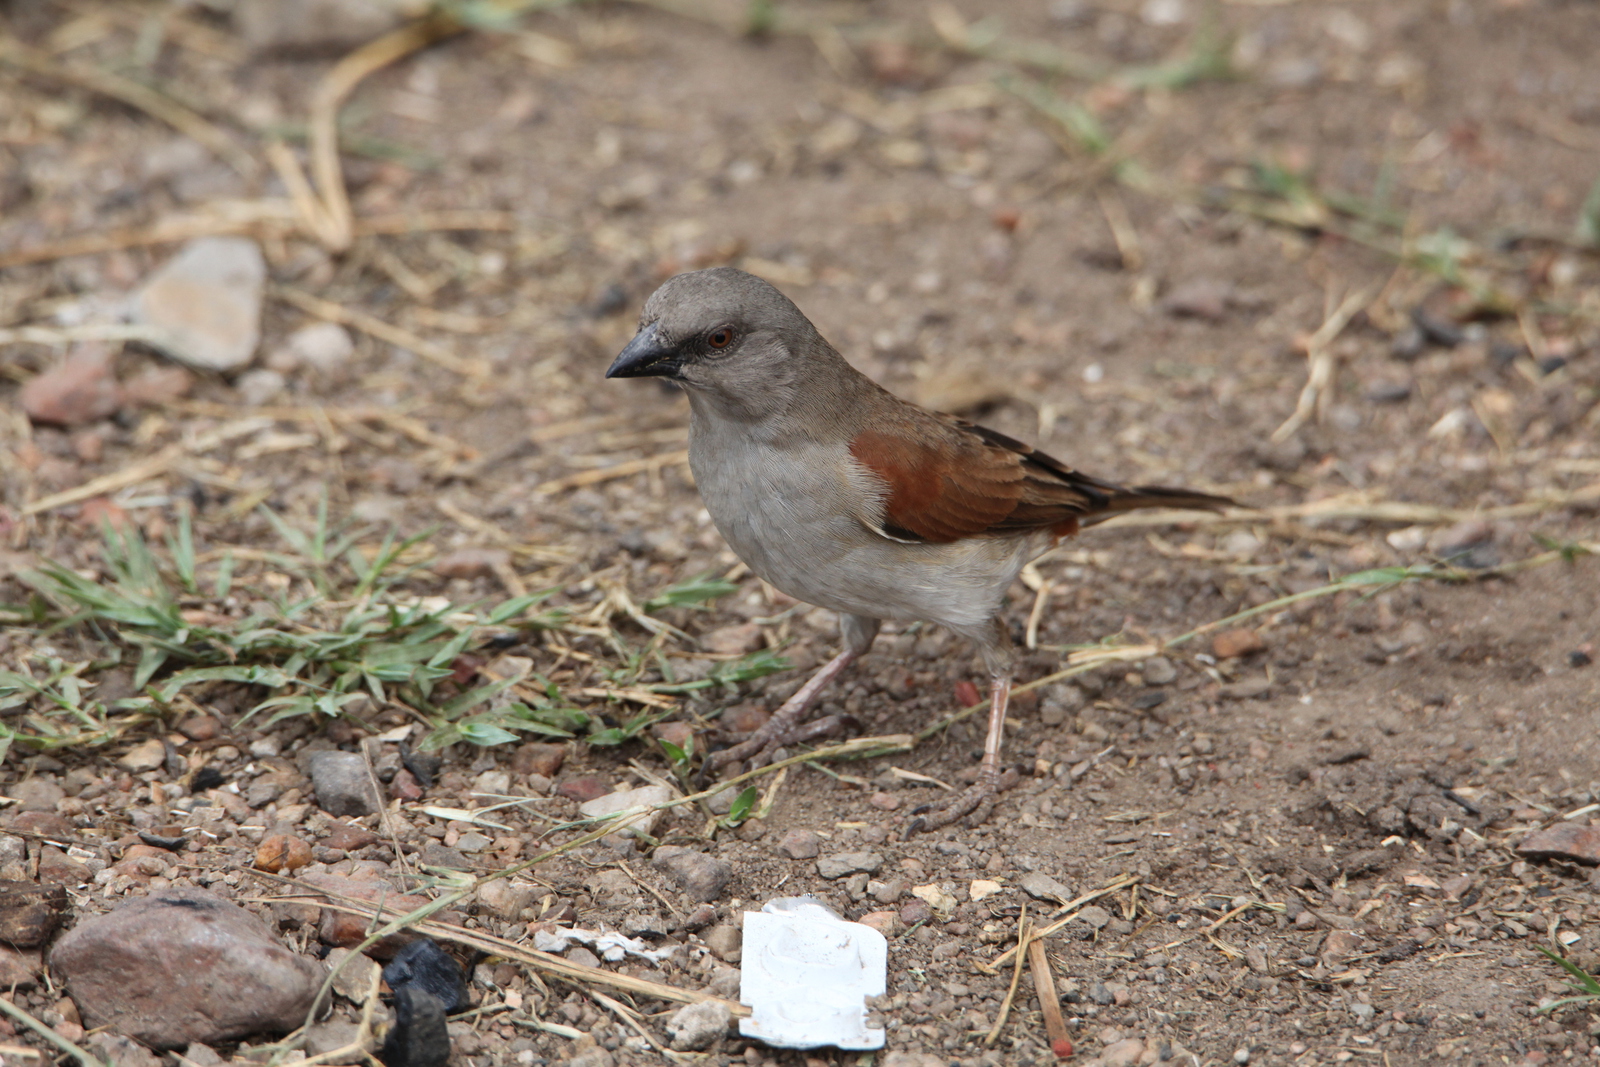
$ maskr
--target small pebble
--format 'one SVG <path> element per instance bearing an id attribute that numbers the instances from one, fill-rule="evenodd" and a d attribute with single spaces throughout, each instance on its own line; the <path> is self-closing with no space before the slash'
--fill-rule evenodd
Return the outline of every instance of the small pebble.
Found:
<path id="1" fill-rule="evenodd" d="M 816 832 L 805 829 L 793 829 L 785 833 L 777 846 L 780 853 L 791 859 L 798 860 L 815 858 L 819 855 L 821 839 Z"/>

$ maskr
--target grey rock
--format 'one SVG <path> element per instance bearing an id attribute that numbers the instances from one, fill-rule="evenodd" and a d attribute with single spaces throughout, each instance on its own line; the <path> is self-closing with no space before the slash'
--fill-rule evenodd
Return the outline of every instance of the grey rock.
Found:
<path id="1" fill-rule="evenodd" d="M 356 1037 L 359 1029 L 356 1023 L 337 1019 L 331 1019 L 314 1024 L 305 1034 L 305 1051 L 308 1056 L 318 1056 L 344 1048 L 352 1044 Z"/>
<path id="2" fill-rule="evenodd" d="M 332 983 L 335 992 L 356 1004 L 364 1004 L 372 985 L 372 977 L 381 971 L 379 963 L 364 955 L 348 948 L 333 948 L 328 954 L 327 961 L 330 968 L 338 968 Z"/>
<path id="3" fill-rule="evenodd" d="M 266 266 L 258 246 L 251 240 L 235 237 L 208 237 L 195 239 L 147 280 L 133 299 L 132 319 L 152 329 L 151 343 L 173 358 L 195 367 L 219 371 L 235 370 L 249 363 L 259 342 L 261 309 Z"/>
<path id="4" fill-rule="evenodd" d="M 382 808 L 382 803 L 372 782 L 365 761 L 359 754 L 335 750 L 312 753 L 308 761 L 308 768 L 319 807 L 330 815 L 358 817 L 374 813 Z"/>
<path id="5" fill-rule="evenodd" d="M 92 1052 L 98 1053 L 100 1060 L 112 1067 L 162 1067 L 163 1061 L 148 1049 L 125 1036 L 113 1033 L 98 1033 L 90 1036 L 85 1043 Z"/>
<path id="6" fill-rule="evenodd" d="M 727 1004 L 721 1001 L 705 1001 L 700 1003 L 687 1005 L 679 1009 L 667 1022 L 667 1029 L 673 1048 L 680 1051 L 698 1051 L 706 1049 L 727 1033 L 731 1019 L 731 1013 Z"/>
<path id="7" fill-rule="evenodd" d="M 815 858 L 820 852 L 820 837 L 816 832 L 805 829 L 792 829 L 785 834 L 778 844 L 778 850 L 788 858 L 797 860 Z"/>
<path id="8" fill-rule="evenodd" d="M 1177 669 L 1171 661 L 1165 657 L 1157 656 L 1145 661 L 1141 668 L 1141 675 L 1146 685 L 1168 685 L 1177 679 Z"/>
<path id="9" fill-rule="evenodd" d="M 881 854 L 870 852 L 835 853 L 817 859 L 817 873 L 825 879 L 833 880 L 858 872 L 875 875 L 883 866 L 884 858 Z"/>
<path id="10" fill-rule="evenodd" d="M 198 1042 L 193 1042 L 184 1049 L 181 1055 L 196 1067 L 220 1067 L 225 1062 L 219 1054 L 209 1046 Z"/>
<path id="11" fill-rule="evenodd" d="M 718 958 L 730 963 L 739 963 L 742 957 L 742 931 L 737 927 L 727 924 L 719 924 L 706 931 L 702 936 L 707 946 Z"/>
<path id="12" fill-rule="evenodd" d="M 17 802 L 17 812 L 35 811 L 54 811 L 57 803 L 66 796 L 64 789 L 54 781 L 48 778 L 28 778 L 8 788 L 8 796 Z"/>
<path id="13" fill-rule="evenodd" d="M 735 999 L 739 996 L 742 980 L 742 973 L 740 969 L 733 967 L 719 967 L 714 971 L 705 991 L 712 995 L 729 999 Z"/>
<path id="14" fill-rule="evenodd" d="M 1016 883 L 1027 893 L 1037 899 L 1049 900 L 1064 904 L 1073 899 L 1071 889 L 1054 878 L 1038 871 L 1032 871 L 1022 876 Z"/>
<path id="15" fill-rule="evenodd" d="M 444 845 L 438 842 L 429 842 L 422 850 L 421 861 L 424 866 L 445 868 L 464 871 L 472 868 L 472 863 L 461 850 Z"/>
<path id="16" fill-rule="evenodd" d="M 690 849 L 674 846 L 662 846 L 656 850 L 652 864 L 673 878 L 692 899 L 702 902 L 710 902 L 718 898 L 733 876 L 732 866 L 721 859 Z"/>
<path id="17" fill-rule="evenodd" d="M 110 913 L 86 920 L 59 940 L 49 958 L 54 980 L 66 986 L 88 1028 L 108 1027 L 158 1049 L 180 1048 L 192 1042 L 216 1043 L 264 1032 L 287 1031 L 302 1023 L 325 972 L 322 965 L 289 952 L 262 921 L 238 906 L 200 889 L 176 889 L 128 902 Z"/>
<path id="18" fill-rule="evenodd" d="M 1061 725 L 1069 720 L 1088 703 L 1087 697 L 1083 689 L 1067 681 L 1053 686 L 1048 689 L 1041 704 L 1040 715 L 1041 721 L 1044 725 L 1055 726 Z"/>

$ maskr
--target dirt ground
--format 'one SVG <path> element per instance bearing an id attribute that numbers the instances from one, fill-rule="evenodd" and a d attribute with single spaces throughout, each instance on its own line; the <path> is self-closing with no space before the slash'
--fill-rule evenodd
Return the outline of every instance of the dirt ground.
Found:
<path id="1" fill-rule="evenodd" d="M 728 945 L 705 938 L 774 896 L 814 892 L 851 919 L 874 912 L 890 937 L 886 1053 L 781 1052 L 731 1036 L 695 1062 L 1022 1064 L 1054 1060 L 1028 977 L 994 1043 L 986 1043 L 1013 974 L 988 968 L 1027 911 L 1040 924 L 1058 907 L 1017 887 L 1040 872 L 1076 896 L 1121 883 L 1047 940 L 1077 1057 L 1271 1064 L 1582 1061 L 1600 1041 L 1600 1011 L 1538 1011 L 1566 988 L 1539 946 L 1600 965 L 1600 882 L 1584 864 L 1518 855 L 1526 832 L 1560 822 L 1600 826 L 1600 578 L 1577 544 L 1596 541 L 1600 455 L 1600 264 L 1588 239 L 1600 238 L 1600 7 L 1574 0 L 965 3 L 775 3 L 780 33 L 737 33 L 766 6 L 571 5 L 457 35 L 381 67 L 357 86 L 343 112 L 344 173 L 356 219 L 409 217 L 419 232 L 362 233 L 341 253 L 282 215 L 238 227 L 259 239 L 270 270 L 256 377 L 205 375 L 65 428 L 27 417 L 19 388 L 59 359 L 61 343 L 0 346 L 2 667 L 42 678 L 51 656 L 125 697 L 137 655 L 102 629 L 31 622 L 18 572 L 48 559 L 102 578 L 100 520 L 132 521 L 158 546 L 189 507 L 205 574 L 233 553 L 239 593 L 184 601 L 223 620 L 290 586 L 264 506 L 307 530 L 322 498 L 371 554 L 388 528 L 425 538 L 407 556 L 424 565 L 390 593 L 489 603 L 543 588 L 581 624 L 517 631 L 451 664 L 463 690 L 497 657 L 522 657 L 570 703 L 617 724 L 652 708 L 695 730 L 701 752 L 755 722 L 833 649 L 834 622 L 745 576 L 701 509 L 683 459 L 687 404 L 656 384 L 601 379 L 652 287 L 677 270 L 730 262 L 773 280 L 857 366 L 900 394 L 977 419 L 1102 477 L 1226 492 L 1259 512 L 1106 524 L 1042 561 L 1014 591 L 1009 622 L 1034 636 L 1020 681 L 1052 674 L 1081 646 L 1146 646 L 1357 572 L 1451 559 L 1457 570 L 1286 603 L 1142 659 L 1111 663 L 1019 696 L 1005 754 L 1026 772 L 987 824 L 900 840 L 910 809 L 940 791 L 895 769 L 958 784 L 982 739 L 973 719 L 891 756 L 790 767 L 764 815 L 732 830 L 680 813 L 654 831 L 733 865 L 709 917 L 633 843 L 590 845 L 531 870 L 532 910 L 470 922 L 516 940 L 550 917 L 650 934 L 686 951 L 661 965 L 608 964 L 669 985 L 727 993 Z M 218 4 L 0 3 L 0 29 L 61 69 L 0 60 L 0 328 L 95 323 L 176 249 L 150 227 L 219 225 L 225 207 L 289 194 L 269 166 L 244 175 L 157 119 L 59 72 L 112 70 L 188 104 L 260 161 L 274 135 L 301 153 L 314 90 L 342 51 L 253 51 Z M 152 735 L 245 788 L 271 748 L 291 777 L 306 746 L 345 746 L 428 714 L 366 701 L 345 720 L 240 718 L 269 692 L 236 685 L 193 688 L 162 725 L 119 717 L 114 741 L 39 749 L 43 707 L 13 703 L 3 782 L 60 782 L 77 843 L 106 857 L 184 794 L 169 766 L 132 775 L 114 761 Z M 455 1026 L 457 1063 L 667 1062 L 581 986 L 490 963 L 476 995 L 583 1031 L 581 1040 L 481 1015 Z M 823 702 L 870 735 L 911 734 L 962 708 L 983 676 L 970 651 L 938 631 L 893 626 Z M 512 836 L 466 864 L 479 872 L 575 835 L 538 833 L 575 813 L 574 779 L 625 789 L 673 774 L 660 746 L 642 739 L 604 748 L 575 741 L 530 808 L 499 812 Z M 530 754 L 458 743 L 426 800 L 395 808 L 407 852 L 465 835 L 421 805 L 474 807 L 491 771 L 526 795 Z M 296 798 L 277 797 L 160 879 L 242 889 L 263 832 L 327 830 Z M 795 668 L 734 686 L 607 704 L 604 691 L 691 679 L 765 647 Z M 739 587 L 705 607 L 654 611 L 683 633 L 645 630 L 633 605 L 708 572 Z M 876 852 L 882 868 L 830 881 L 778 846 L 796 829 L 820 834 L 822 853 Z M 342 314 L 355 350 L 335 367 L 282 355 L 292 331 Z M 115 341 L 115 375 L 127 386 L 171 365 L 148 347 Z M 147 890 L 149 877 L 72 888 L 81 914 Z M 21 255 L 83 234 L 117 245 L 78 255 Z M 1032 49 L 1061 49 L 1093 67 L 1053 73 Z M 60 994 L 38 987 L 14 999 L 47 1020 Z M 170 727 L 209 714 L 223 733 L 202 742 Z M 638 1001 L 657 1040 L 670 1004 Z M 477 229 L 426 220 L 480 211 Z"/>

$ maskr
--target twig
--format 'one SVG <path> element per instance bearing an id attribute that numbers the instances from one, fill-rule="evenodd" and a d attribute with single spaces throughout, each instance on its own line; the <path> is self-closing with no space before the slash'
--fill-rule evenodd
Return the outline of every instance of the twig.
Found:
<path id="1" fill-rule="evenodd" d="M 319 318 L 353 327 L 376 338 L 409 350 L 437 365 L 467 377 L 485 377 L 488 372 L 482 361 L 466 361 L 442 347 L 369 314 L 290 287 L 276 285 L 272 290 L 273 295 Z"/>
<path id="2" fill-rule="evenodd" d="M 1144 258 L 1138 234 L 1120 197 L 1114 189 L 1103 187 L 1097 193 L 1098 201 L 1118 249 L 1124 270 L 1134 273 L 1142 269 Z"/>
<path id="3" fill-rule="evenodd" d="M 342 236 L 322 200 L 318 198 L 299 163 L 289 148 L 282 141 L 271 141 L 267 147 L 267 157 L 289 194 L 303 228 L 310 237 L 329 248 L 335 247 Z"/>
<path id="4" fill-rule="evenodd" d="M 534 488 L 534 493 L 555 493 L 642 473 L 658 471 L 666 467 L 682 465 L 688 462 L 688 450 L 679 450 L 639 459 L 626 461 L 609 467 L 590 470 L 544 482 Z"/>
<path id="5" fill-rule="evenodd" d="M 74 1058 L 84 1067 L 105 1067 L 107 1065 L 87 1051 L 63 1037 L 53 1029 L 4 998 L 0 998 L 0 1011 L 38 1033 L 46 1040 Z"/>
<path id="6" fill-rule="evenodd" d="M 1327 388 L 1331 383 L 1336 362 L 1330 346 L 1332 342 L 1348 324 L 1360 308 L 1365 306 L 1373 292 L 1369 286 L 1349 294 L 1306 341 L 1306 352 L 1309 368 L 1307 381 L 1300 394 L 1295 411 L 1272 435 L 1271 440 L 1278 443 L 1288 439 L 1317 411 Z"/>
<path id="7" fill-rule="evenodd" d="M 1051 924 L 1032 933 L 1032 938 L 1045 938 L 1061 929 L 1078 917 L 1078 909 L 1096 900 L 1137 883 L 1140 879 L 1131 875 L 1124 875 L 1100 889 L 1081 895 L 1068 903 L 1057 913 L 1070 912 Z M 1019 950 L 1016 945 L 989 961 L 974 961 L 976 967 L 990 975 L 997 973 L 997 969 L 1013 956 Z"/>
<path id="8" fill-rule="evenodd" d="M 291 200 L 283 198 L 261 198 L 256 200 L 222 202 L 226 210 L 194 215 L 176 215 L 147 226 L 118 228 L 71 236 L 58 241 L 0 253 L 0 269 L 70 257 L 184 241 L 203 236 L 221 236 L 271 232 L 294 227 L 303 217 Z M 515 231 L 516 217 L 506 212 L 461 210 L 375 216 L 354 220 L 354 236 L 391 235 L 454 230 Z"/>
<path id="9" fill-rule="evenodd" d="M 997 1014 L 995 1022 L 985 1039 L 985 1045 L 992 1045 L 998 1037 L 1007 1019 L 1019 985 L 1025 958 L 1020 950 L 1016 956 L 1011 982 Z M 1027 917 L 1027 902 L 1023 901 L 1018 920 L 1018 949 L 1024 949 L 1029 943 L 1032 935 Z"/>
<path id="10" fill-rule="evenodd" d="M 1071 1055 L 1072 1045 L 1068 1036 L 1043 939 L 1035 936 L 1028 944 L 1028 956 L 1036 994 L 1038 998 L 1052 1049 L 1059 1058 Z"/>
<path id="11" fill-rule="evenodd" d="M 119 341 L 134 340 L 150 342 L 160 336 L 159 332 L 147 326 L 135 324 L 105 323 L 87 323 L 74 326 L 61 327 L 23 326 L 0 329 L 0 345 L 17 344 L 62 345 L 85 341 Z"/>
<path id="12" fill-rule="evenodd" d="M 1062 670 L 1014 687 L 1012 695 L 1028 692 L 1067 678 L 1086 673 L 1108 663 L 1138 661 L 1158 654 L 1159 650 L 1155 645 L 1085 650 L 1071 654 L 1078 660 Z M 919 731 L 914 737 L 919 743 L 989 706 L 987 700 L 960 710 Z"/>
<path id="13" fill-rule="evenodd" d="M 328 228 L 326 246 L 333 252 L 347 251 L 353 238 L 352 213 L 342 171 L 338 145 L 337 117 L 340 107 L 359 82 L 376 71 L 413 52 L 464 31 L 465 27 L 445 12 L 437 11 L 374 40 L 342 58 L 320 81 L 312 99 L 309 124 L 313 174 Z"/>
<path id="14" fill-rule="evenodd" d="M 319 1064 L 338 1064 L 348 1062 L 351 1057 L 370 1059 L 372 1039 L 372 1023 L 376 1008 L 380 1003 L 379 990 L 382 979 L 382 969 L 375 966 L 372 970 L 368 992 L 363 1004 L 357 1032 L 350 1043 L 345 1046 L 298 1061 L 304 1067 L 312 1067 Z"/>
<path id="15" fill-rule="evenodd" d="M 94 479 L 80 486 L 53 494 L 24 506 L 21 513 L 26 516 L 48 511 L 97 496 L 104 495 L 161 475 L 173 467 L 187 454 L 208 451 L 233 438 L 258 431 L 263 427 L 256 419 L 245 419 L 231 426 L 223 427 L 202 436 L 192 442 L 171 444 L 155 455 L 117 471 Z"/>
<path id="16" fill-rule="evenodd" d="M 1036 590 L 1034 603 L 1030 611 L 1025 630 L 1025 647 L 1031 650 L 1038 647 L 1038 631 L 1054 587 L 1050 581 L 1044 579 Z"/>
<path id="17" fill-rule="evenodd" d="M 195 112 L 153 89 L 127 78 L 109 72 L 66 65 L 10 36 L 0 37 L 0 62 L 8 62 L 34 74 L 83 88 L 119 101 L 167 124 L 206 148 L 244 177 L 253 177 L 259 170 L 258 162 L 219 127 Z"/>
<path id="18" fill-rule="evenodd" d="M 1300 504 L 1250 509 L 1239 508 L 1220 513 L 1159 510 L 1123 514 L 1096 525 L 1097 529 L 1177 525 L 1209 526 L 1305 519 L 1350 519 L 1401 524 L 1450 524 L 1475 519 L 1490 521 L 1536 515 L 1560 508 L 1600 499 L 1600 481 L 1575 490 L 1547 493 L 1518 504 L 1478 509 L 1450 508 L 1399 501 L 1375 499 L 1373 494 L 1357 492 Z"/>
<path id="19" fill-rule="evenodd" d="M 688 1062 L 695 1058 L 667 1049 L 640 1022 L 635 1013 L 619 1002 L 595 990 L 587 990 L 589 996 L 599 1004 L 611 1011 L 636 1032 L 661 1055 L 675 1062 Z"/>

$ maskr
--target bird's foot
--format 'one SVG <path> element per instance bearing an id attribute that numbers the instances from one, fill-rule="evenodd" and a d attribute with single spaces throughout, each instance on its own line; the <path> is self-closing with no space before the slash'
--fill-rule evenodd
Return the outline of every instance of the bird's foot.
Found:
<path id="1" fill-rule="evenodd" d="M 848 715 L 828 715 L 806 722 L 784 722 L 776 715 L 741 743 L 708 755 L 705 765 L 713 771 L 729 765 L 747 761 L 747 769 L 754 770 L 774 761 L 782 749 L 822 737 L 836 736 L 856 725 L 856 721 Z"/>
<path id="2" fill-rule="evenodd" d="M 969 826 L 980 825 L 988 820 L 993 812 L 999 792 L 1017 785 L 1020 777 L 1015 769 L 1009 767 L 1002 771 L 980 773 L 978 780 L 964 791 L 937 803 L 919 806 L 911 811 L 912 818 L 902 833 L 902 841 L 916 834 L 942 828 L 965 818 Z"/>
<path id="3" fill-rule="evenodd" d="M 799 743 L 840 729 L 851 720 L 844 716 L 826 716 L 809 723 L 803 721 L 824 687 L 860 654 L 855 648 L 847 647 L 821 668 L 775 712 L 770 719 L 747 739 L 739 744 L 712 754 L 702 766 L 702 775 L 737 762 L 753 758 L 752 770 L 772 761 L 774 753 L 785 745 Z"/>

